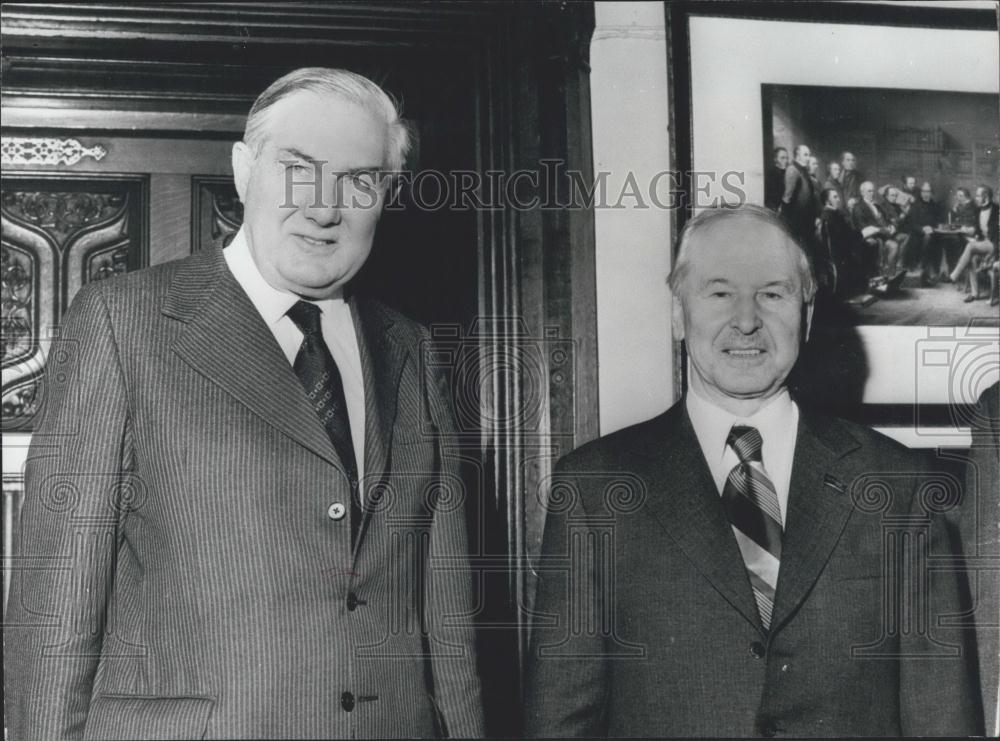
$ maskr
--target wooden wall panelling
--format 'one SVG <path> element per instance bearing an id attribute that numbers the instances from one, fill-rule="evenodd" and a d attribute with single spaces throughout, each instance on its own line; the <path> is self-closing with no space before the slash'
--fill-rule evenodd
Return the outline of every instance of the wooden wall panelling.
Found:
<path id="1" fill-rule="evenodd" d="M 237 232 L 243 220 L 243 207 L 230 177 L 224 178 L 195 175 L 191 179 L 190 189 L 191 197 L 191 233 L 190 237 L 191 251 L 196 252 L 214 243 L 224 242 L 225 238 Z"/>
<path id="2" fill-rule="evenodd" d="M 82 285 L 148 265 L 148 178 L 138 175 L 61 174 L 31 174 L 5 174 L 2 181 L 3 376 L 2 418 L 4 431 L 30 431 L 40 399 L 37 394 L 45 349 L 70 301 Z"/>

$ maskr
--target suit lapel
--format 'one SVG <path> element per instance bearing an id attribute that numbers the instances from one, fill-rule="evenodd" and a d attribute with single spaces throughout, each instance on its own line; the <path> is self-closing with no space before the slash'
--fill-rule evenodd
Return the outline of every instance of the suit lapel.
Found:
<path id="1" fill-rule="evenodd" d="M 656 422 L 660 432 L 647 438 L 648 448 L 638 451 L 650 459 L 649 479 L 652 491 L 659 494 L 650 498 L 650 513 L 716 590 L 737 610 L 762 633 L 762 628 L 745 567 L 730 525 L 724 513 L 719 495 L 682 400 Z"/>
<path id="2" fill-rule="evenodd" d="M 351 309 L 357 334 L 362 366 L 365 396 L 365 491 L 367 496 L 379 483 L 386 481 L 391 465 L 391 450 L 394 424 L 396 420 L 399 379 L 409 351 L 403 341 L 397 337 L 392 316 L 382 307 L 373 301 L 351 298 Z M 356 561 L 359 548 L 371 523 L 372 513 L 370 507 L 365 507 L 354 555 Z"/>
<path id="3" fill-rule="evenodd" d="M 771 626 L 772 633 L 787 621 L 805 598 L 820 574 L 842 534 L 853 509 L 851 498 L 847 490 L 850 482 L 841 480 L 836 474 L 840 458 L 860 446 L 836 421 L 812 416 L 803 411 L 799 423 L 789 495 L 785 534 L 782 547 L 782 556 Z"/>
<path id="4" fill-rule="evenodd" d="M 172 349 L 191 367 L 281 432 L 343 471 L 343 467 L 322 424 L 303 392 L 299 381 L 271 332 L 249 298 L 230 272 L 220 249 L 211 249 L 199 254 L 180 267 L 162 309 L 164 314 L 185 322 L 186 326 L 175 341 Z"/>

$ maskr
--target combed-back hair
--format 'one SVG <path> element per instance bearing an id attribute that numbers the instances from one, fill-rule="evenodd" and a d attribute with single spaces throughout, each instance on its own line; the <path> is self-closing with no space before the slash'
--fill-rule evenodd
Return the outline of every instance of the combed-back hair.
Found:
<path id="1" fill-rule="evenodd" d="M 243 140 L 254 152 L 258 152 L 267 138 L 266 112 L 279 101 L 299 91 L 307 91 L 322 95 L 330 95 L 358 105 L 385 121 L 387 128 L 387 161 L 384 165 L 388 171 L 397 172 L 401 170 L 410 147 L 410 133 L 407 124 L 401 117 L 401 108 L 393 98 L 377 84 L 362 75 L 343 69 L 316 67 L 308 67 L 295 70 L 274 81 L 257 97 L 247 117 Z"/>
<path id="2" fill-rule="evenodd" d="M 773 227 L 790 241 L 797 249 L 797 260 L 802 288 L 803 301 L 810 302 L 816 294 L 816 280 L 810 260 L 801 243 L 784 220 L 772 210 L 755 204 L 743 204 L 735 207 L 723 205 L 709 208 L 702 211 L 686 223 L 680 234 L 678 253 L 673 267 L 668 278 L 669 287 L 674 294 L 679 296 L 681 288 L 689 272 L 691 255 L 696 237 L 713 225 L 725 220 L 735 218 L 750 218 Z M 756 245 L 748 244 L 747 249 L 753 249 Z"/>

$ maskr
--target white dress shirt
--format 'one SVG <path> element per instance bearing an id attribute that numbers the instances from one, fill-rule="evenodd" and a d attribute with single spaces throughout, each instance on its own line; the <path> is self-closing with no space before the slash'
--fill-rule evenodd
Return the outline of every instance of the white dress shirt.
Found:
<path id="1" fill-rule="evenodd" d="M 364 469 L 365 413 L 364 384 L 359 346 L 350 307 L 341 296 L 332 299 L 312 301 L 321 311 L 321 332 L 342 378 L 359 481 L 363 481 Z M 304 336 L 286 312 L 302 297 L 271 286 L 265 279 L 254 261 L 245 238 L 241 230 L 223 251 L 228 267 L 262 317 L 277 341 L 289 364 L 293 364 Z"/>
<path id="2" fill-rule="evenodd" d="M 769 401 L 765 406 L 749 417 L 738 417 L 698 395 L 693 389 L 689 389 L 685 400 L 687 411 L 720 496 L 730 472 L 740 461 L 726 440 L 733 425 L 743 425 L 756 428 L 763 438 L 762 464 L 777 493 L 783 528 L 787 517 L 787 508 L 799 417 L 799 409 L 785 389 Z"/>

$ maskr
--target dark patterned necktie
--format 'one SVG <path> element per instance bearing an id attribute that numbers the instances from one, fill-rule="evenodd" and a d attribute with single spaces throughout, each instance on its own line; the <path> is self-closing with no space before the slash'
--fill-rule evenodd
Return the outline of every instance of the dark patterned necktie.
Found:
<path id="1" fill-rule="evenodd" d="M 342 377 L 322 336 L 319 307 L 309 302 L 299 301 L 286 313 L 305 336 L 295 359 L 293 367 L 305 390 L 306 394 L 325 428 L 343 465 L 351 486 L 351 524 L 352 544 L 356 542 L 357 534 L 361 519 L 361 510 L 357 467 Z"/>
<path id="2" fill-rule="evenodd" d="M 748 573 L 761 620 L 765 629 L 769 629 L 773 607 L 781 554 L 782 530 L 780 510 L 776 490 L 762 467 L 762 437 L 756 428 L 734 425 L 726 441 L 741 461 L 731 471 L 724 486 L 722 498 L 724 508 L 734 531 Z"/>

